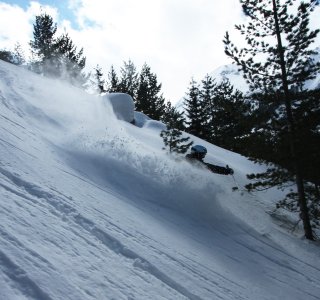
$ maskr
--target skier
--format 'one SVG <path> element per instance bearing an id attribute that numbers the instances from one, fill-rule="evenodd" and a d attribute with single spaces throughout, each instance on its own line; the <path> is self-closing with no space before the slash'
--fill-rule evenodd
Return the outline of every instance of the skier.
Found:
<path id="1" fill-rule="evenodd" d="M 207 149 L 203 146 L 199 145 L 196 145 L 191 148 L 191 153 L 186 155 L 186 158 L 191 161 L 193 160 L 197 160 L 203 163 L 204 163 L 203 159 L 207 153 Z"/>
<path id="2" fill-rule="evenodd" d="M 227 164 L 226 167 L 219 166 L 207 163 L 203 161 L 207 153 L 207 149 L 204 146 L 200 145 L 196 145 L 191 148 L 191 153 L 186 155 L 186 159 L 192 162 L 194 161 L 198 161 L 203 164 L 206 165 L 207 168 L 214 173 L 216 173 L 224 175 L 233 175 L 234 173 L 233 169 L 231 169 Z"/>

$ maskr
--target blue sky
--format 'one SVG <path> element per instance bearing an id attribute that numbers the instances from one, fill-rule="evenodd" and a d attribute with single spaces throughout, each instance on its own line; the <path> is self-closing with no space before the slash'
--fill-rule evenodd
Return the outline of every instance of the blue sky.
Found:
<path id="1" fill-rule="evenodd" d="M 72 9 L 70 8 L 69 3 L 68 1 L 62 1 L 64 0 L 58 1 L 42 0 L 40 1 L 34 1 L 39 3 L 44 6 L 51 6 L 57 8 L 61 19 L 67 19 L 71 22 L 74 27 L 77 27 L 77 23 L 75 21 L 75 16 Z M 14 1 L 6 0 L 2 0 L 4 1 L 0 1 L 1 2 L 13 5 L 17 5 L 21 7 L 26 10 L 29 6 L 31 1 L 25 0 L 18 0 Z"/>

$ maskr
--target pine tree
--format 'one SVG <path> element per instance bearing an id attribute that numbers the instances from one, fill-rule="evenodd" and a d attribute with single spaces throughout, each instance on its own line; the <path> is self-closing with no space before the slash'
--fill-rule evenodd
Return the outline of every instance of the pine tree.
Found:
<path id="1" fill-rule="evenodd" d="M 63 77 L 69 79 L 74 83 L 78 81 L 82 84 L 86 81 L 85 75 L 81 72 L 84 68 L 86 63 L 86 59 L 83 55 L 83 47 L 78 52 L 76 47 L 68 34 L 67 33 L 62 35 L 56 40 L 55 45 L 55 50 L 53 62 L 56 62 L 55 68 L 56 68 L 55 72 L 57 76 Z"/>
<path id="2" fill-rule="evenodd" d="M 34 38 L 30 43 L 34 60 L 31 65 L 31 69 L 35 72 L 54 77 L 61 77 L 70 81 L 75 84 L 82 84 L 86 81 L 86 77 L 82 71 L 85 67 L 86 59 L 83 55 L 83 48 L 78 51 L 76 47 L 68 34 L 66 33 L 57 38 L 55 36 L 57 30 L 57 26 L 53 21 L 52 17 L 45 13 L 36 16 L 36 21 L 34 25 L 33 38 Z"/>
<path id="3" fill-rule="evenodd" d="M 175 121 L 176 120 L 170 119 L 166 125 L 167 126 L 166 130 L 162 130 L 160 134 L 160 135 L 163 139 L 165 146 L 163 149 L 167 149 L 170 154 L 174 152 L 176 153 L 183 154 L 187 152 L 190 147 L 193 143 L 192 141 L 188 142 L 190 139 L 190 137 L 182 137 L 183 134 L 182 131 L 174 127 L 175 123 Z"/>
<path id="4" fill-rule="evenodd" d="M 14 60 L 14 64 L 18 65 L 22 65 L 25 64 L 26 60 L 25 58 L 25 54 L 20 43 L 18 42 L 17 42 L 14 47 L 14 53 L 13 51 Z"/>
<path id="5" fill-rule="evenodd" d="M 261 185 L 265 182 L 270 186 L 280 186 L 294 177 L 297 188 L 297 197 L 306 238 L 312 240 L 313 238 L 304 185 L 304 179 L 302 169 L 302 163 L 298 148 L 299 141 L 298 137 L 297 122 L 294 118 L 293 108 L 302 104 L 296 99 L 297 91 L 303 92 L 305 81 L 314 78 L 320 69 L 320 63 L 315 62 L 311 56 L 317 52 L 310 50 L 310 46 L 314 41 L 320 30 L 311 31 L 308 27 L 310 13 L 317 4 L 317 0 L 311 0 L 299 3 L 294 14 L 296 0 L 289 0 L 283 1 L 277 0 L 240 0 L 245 14 L 251 21 L 246 25 L 237 25 L 236 29 L 245 37 L 248 46 L 239 51 L 235 45 L 231 43 L 228 32 L 224 40 L 226 54 L 232 58 L 242 69 L 249 84 L 252 92 L 267 94 L 271 95 L 275 104 L 273 118 L 268 124 L 270 131 L 274 131 L 274 141 L 277 146 L 286 145 L 281 149 L 276 149 L 280 157 L 286 155 L 290 158 L 287 166 L 283 163 L 284 167 L 288 167 L 294 176 L 290 176 L 282 166 L 269 168 L 267 172 L 253 177 L 260 180 Z M 266 98 L 257 96 L 259 100 Z M 280 126 L 279 130 L 272 130 Z M 265 59 L 261 60 L 261 54 Z"/>
<path id="6" fill-rule="evenodd" d="M 2 60 L 6 62 L 11 63 L 13 64 L 14 62 L 14 56 L 12 52 L 8 50 L 3 49 L 1 50 L 0 51 L 0 60 Z"/>
<path id="7" fill-rule="evenodd" d="M 47 74 L 47 66 L 54 56 L 55 50 L 56 49 L 54 36 L 57 30 L 57 25 L 53 21 L 52 17 L 45 13 L 43 13 L 37 16 L 36 15 L 36 20 L 33 26 L 33 40 L 29 42 L 31 47 L 33 56 L 35 57 L 35 61 L 33 62 L 31 67 L 34 72 Z"/>
<path id="8" fill-rule="evenodd" d="M 6 49 L 0 50 L 0 60 L 2 60 L 18 66 L 24 64 L 25 62 L 24 53 L 20 44 L 18 43 L 16 43 L 13 51 L 9 50 L 4 50 Z"/>
<path id="9" fill-rule="evenodd" d="M 136 68 L 134 64 L 130 59 L 128 62 L 124 62 L 124 64 L 120 71 L 121 74 L 118 87 L 118 92 L 126 93 L 130 95 L 135 101 L 136 97 L 136 96 L 138 84 L 138 75 L 136 71 Z"/>
<path id="10" fill-rule="evenodd" d="M 320 144 L 320 133 L 319 129 L 320 123 L 320 108 L 319 104 L 320 98 L 320 89 L 317 90 L 307 91 L 297 94 L 296 98 L 301 104 L 293 108 L 293 116 L 296 123 L 297 130 L 296 135 L 298 141 L 297 146 L 297 152 L 300 159 L 302 176 L 306 181 L 304 184 L 306 198 L 308 199 L 308 206 L 311 224 L 312 227 L 320 227 L 320 195 L 319 191 L 320 183 L 320 175 L 319 171 L 320 167 L 320 158 L 319 154 Z M 298 211 L 298 193 L 290 193 L 286 198 L 279 202 L 278 206 L 280 206 L 294 211 Z M 289 161 L 285 165 L 292 169 Z"/>
<path id="11" fill-rule="evenodd" d="M 214 116 L 214 105 L 213 101 L 214 89 L 216 85 L 216 84 L 213 78 L 207 74 L 203 80 L 202 81 L 202 86 L 200 92 L 200 101 L 202 105 L 203 109 L 204 118 L 203 125 L 203 138 L 208 141 L 212 142 L 214 139 L 213 135 L 212 137 L 213 132 L 213 128 L 215 123 Z"/>
<path id="12" fill-rule="evenodd" d="M 186 129 L 185 125 L 186 119 L 185 121 L 184 113 L 177 110 L 176 107 L 172 106 L 171 102 L 169 100 L 166 105 L 164 113 L 161 119 L 161 121 L 165 124 L 172 124 L 173 127 L 179 130 L 183 131 Z"/>
<path id="13" fill-rule="evenodd" d="M 94 90 L 96 90 L 98 94 L 102 94 L 108 91 L 106 89 L 105 87 L 106 83 L 102 76 L 104 76 L 101 68 L 98 64 L 94 69 L 93 79 L 92 82 Z"/>
<path id="14" fill-rule="evenodd" d="M 211 99 L 211 106 L 209 110 L 211 114 L 209 119 L 211 125 L 209 128 L 210 137 L 209 141 L 216 145 L 239 153 L 243 153 L 243 148 L 247 146 L 246 139 L 245 137 L 251 132 L 253 126 L 253 122 L 251 114 L 252 109 L 250 103 L 247 103 L 243 95 L 239 90 L 235 90 L 234 88 L 228 80 L 225 80 L 215 85 L 213 88 Z"/>
<path id="15" fill-rule="evenodd" d="M 115 70 L 113 66 L 112 65 L 108 74 L 108 83 L 107 92 L 112 93 L 120 92 L 119 81 L 118 77 Z"/>
<path id="16" fill-rule="evenodd" d="M 151 118 L 155 120 L 160 120 L 165 112 L 165 100 L 160 92 L 161 92 L 161 85 L 162 84 L 158 83 L 156 74 L 152 73 L 150 67 L 146 64 L 144 64 L 141 71 L 139 76 L 137 93 L 136 100 L 136 110 L 142 112 L 147 115 Z"/>
<path id="17" fill-rule="evenodd" d="M 168 149 L 170 153 L 174 152 L 176 153 L 183 154 L 187 152 L 190 147 L 193 143 L 193 142 L 186 143 L 189 141 L 190 137 L 182 138 L 182 133 L 180 130 L 173 128 L 169 128 L 166 130 L 161 131 L 160 135 L 163 139 L 165 145 Z"/>
<path id="18" fill-rule="evenodd" d="M 200 95 L 200 90 L 197 82 L 192 79 L 190 83 L 189 89 L 187 93 L 187 97 L 184 98 L 185 108 L 187 120 L 186 122 L 187 126 L 187 132 L 201 138 L 205 138 L 206 131 L 205 130 L 206 116 L 204 113 Z"/>

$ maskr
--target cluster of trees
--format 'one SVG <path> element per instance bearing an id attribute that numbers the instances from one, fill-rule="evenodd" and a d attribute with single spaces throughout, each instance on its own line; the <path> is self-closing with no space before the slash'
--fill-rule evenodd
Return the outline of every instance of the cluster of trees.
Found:
<path id="1" fill-rule="evenodd" d="M 244 155 L 256 162 L 268 165 L 267 172 L 247 175 L 253 181 L 245 187 L 249 190 L 263 190 L 275 187 L 280 189 L 292 187 L 291 192 L 286 195 L 285 199 L 279 199 L 277 206 L 299 212 L 307 239 L 314 239 L 312 228 L 320 225 L 320 158 L 319 154 L 320 144 L 320 89 L 309 90 L 306 84 L 320 73 L 320 62 L 313 60 L 317 52 L 310 48 L 320 30 L 309 30 L 309 16 L 319 1 L 314 0 L 298 3 L 293 0 L 279 1 L 281 0 L 240 0 L 244 14 L 250 19 L 246 25 L 236 25 L 236 29 L 244 36 L 247 46 L 239 50 L 232 42 L 227 31 L 224 39 L 225 51 L 241 69 L 250 88 L 250 93 L 245 95 L 233 88 L 228 81 L 217 83 L 208 74 L 199 84 L 192 79 L 185 100 L 186 122 L 186 131 L 212 143 Z"/>
<path id="2" fill-rule="evenodd" d="M 130 60 L 124 63 L 120 70 L 119 76 L 112 65 L 110 69 L 106 80 L 104 76 L 101 67 L 97 66 L 94 71 L 93 75 L 91 79 L 91 84 L 99 94 L 117 92 L 122 92 L 131 95 L 134 101 L 136 110 L 145 114 L 155 120 L 159 120 L 166 124 L 167 128 L 161 132 L 160 136 L 162 137 L 165 145 L 164 150 L 167 147 L 169 153 L 185 153 L 192 144 L 189 137 L 183 137 L 182 131 L 186 129 L 186 121 L 183 112 L 179 112 L 171 103 L 170 101 L 166 101 L 161 93 L 161 84 L 158 82 L 156 74 L 151 72 L 151 68 L 145 63 L 142 68 L 139 74 L 133 62 Z"/>
<path id="3" fill-rule="evenodd" d="M 187 94 L 184 100 L 186 115 L 186 131 L 218 146 L 237 152 L 241 153 L 246 147 L 244 139 L 250 132 L 252 127 L 252 119 L 253 103 L 246 98 L 241 91 L 234 88 L 227 79 L 217 84 L 211 76 L 207 75 L 199 84 L 194 80 L 191 81 Z"/>
<path id="4" fill-rule="evenodd" d="M 319 154 L 320 144 L 320 89 L 311 90 L 307 89 L 307 82 L 315 78 L 320 72 L 320 62 L 314 60 L 316 52 L 310 48 L 320 30 L 310 30 L 309 25 L 310 14 L 319 2 L 314 0 L 297 3 L 293 0 L 240 0 L 243 10 L 249 21 L 244 25 L 237 25 L 236 29 L 244 36 L 247 46 L 241 49 L 232 43 L 227 31 L 224 39 L 225 51 L 241 69 L 250 87 L 250 93 L 245 96 L 240 92 L 233 89 L 228 81 L 217 84 L 208 76 L 202 81 L 200 86 L 193 80 L 190 85 L 186 100 L 187 124 L 187 131 L 220 146 L 240 153 L 259 163 L 263 163 L 269 166 L 266 172 L 247 175 L 253 182 L 246 186 L 250 190 L 260 190 L 276 187 L 281 189 L 292 186 L 292 192 L 278 202 L 278 207 L 298 211 L 302 220 L 306 238 L 314 239 L 312 227 L 320 225 L 320 158 Z"/>
<path id="5" fill-rule="evenodd" d="M 0 50 L 0 59 L 18 65 L 25 65 L 32 71 L 47 76 L 66 79 L 72 83 L 82 86 L 86 80 L 86 76 L 83 70 L 87 59 L 83 55 L 83 49 L 78 50 L 71 38 L 67 33 L 57 36 L 57 26 L 54 22 L 51 16 L 46 13 L 43 13 L 38 15 L 33 26 L 33 40 L 30 41 L 30 45 L 32 57 L 28 62 L 26 60 L 20 44 L 16 44 L 14 51 L 4 50 Z"/>
<path id="6" fill-rule="evenodd" d="M 86 62 L 86 58 L 83 54 L 83 48 L 78 50 L 71 38 L 67 33 L 57 36 L 57 25 L 51 16 L 46 13 L 42 13 L 36 17 L 33 27 L 33 39 L 29 42 L 32 55 L 31 59 L 26 60 L 20 44 L 15 45 L 14 51 L 4 50 L 0 50 L 0 59 L 18 65 L 24 65 L 32 71 L 45 76 L 66 79 L 75 85 L 93 88 L 96 92 L 100 94 L 108 92 L 122 92 L 131 95 L 135 103 L 136 109 L 144 113 L 153 119 L 167 122 L 171 115 L 177 114 L 176 110 L 169 101 L 166 101 L 161 92 L 161 85 L 158 81 L 156 74 L 152 72 L 150 67 L 145 63 L 139 73 L 131 60 L 124 63 L 120 70 L 119 76 L 112 65 L 106 79 L 103 73 L 101 67 L 97 66 L 92 73 L 86 74 L 84 72 Z"/>
<path id="7" fill-rule="evenodd" d="M 130 60 L 124 63 L 120 70 L 120 74 L 119 76 L 112 65 L 106 79 L 102 71 L 101 67 L 97 66 L 94 70 L 91 80 L 92 85 L 99 94 L 117 92 L 127 93 L 132 97 L 135 103 L 136 110 L 142 112 L 155 120 L 163 120 L 170 106 L 173 110 L 171 103 L 166 101 L 161 92 L 161 85 L 158 81 L 156 74 L 152 72 L 150 67 L 145 62 L 140 72 L 138 72 L 133 62 Z"/>
<path id="8" fill-rule="evenodd" d="M 0 60 L 1 60 L 17 65 L 21 65 L 25 63 L 25 55 L 23 50 L 20 44 L 18 43 L 16 43 L 13 51 L 7 50 L 4 49 L 0 50 Z"/>
<path id="9" fill-rule="evenodd" d="M 135 103 L 136 110 L 144 113 L 153 119 L 162 121 L 167 124 L 171 134 L 173 131 L 180 136 L 181 132 L 184 128 L 184 118 L 169 101 L 166 101 L 161 92 L 161 83 L 159 83 L 156 75 L 146 63 L 142 67 L 140 73 L 138 73 L 134 64 L 131 60 L 124 63 L 120 70 L 119 76 L 112 65 L 106 79 L 104 76 L 101 67 L 97 66 L 91 74 L 85 74 L 84 70 L 86 62 L 86 58 L 83 54 L 83 47 L 78 51 L 73 41 L 67 33 L 57 36 L 57 25 L 51 16 L 46 13 L 42 13 L 36 17 L 33 27 L 33 38 L 30 42 L 32 57 L 29 61 L 26 60 L 20 44 L 16 45 L 14 51 L 4 50 L 0 50 L 0 59 L 16 65 L 25 65 L 29 70 L 45 76 L 63 79 L 66 79 L 73 84 L 93 89 L 99 94 L 117 92 L 122 92 L 131 95 Z"/>

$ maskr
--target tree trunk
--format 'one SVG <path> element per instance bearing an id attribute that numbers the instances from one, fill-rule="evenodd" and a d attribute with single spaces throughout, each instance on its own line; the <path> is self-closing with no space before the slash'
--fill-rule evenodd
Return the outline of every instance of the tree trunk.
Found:
<path id="1" fill-rule="evenodd" d="M 282 82 L 284 93 L 284 99 L 286 110 L 288 126 L 291 157 L 292 161 L 294 165 L 298 195 L 300 211 L 300 216 L 303 222 L 305 236 L 307 239 L 314 240 L 308 211 L 307 202 L 305 195 L 304 185 L 300 167 L 299 158 L 296 151 L 296 134 L 295 123 L 293 117 L 291 103 L 291 99 L 288 85 L 286 68 L 284 56 L 284 50 L 282 44 L 281 36 L 278 17 L 277 11 L 276 0 L 272 0 L 273 4 L 273 9 L 277 39 L 278 47 L 281 69 Z"/>

